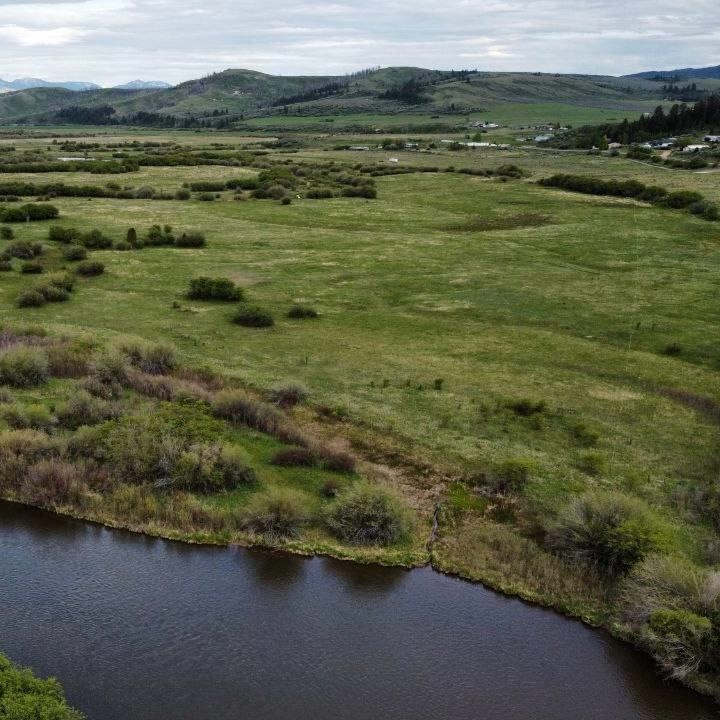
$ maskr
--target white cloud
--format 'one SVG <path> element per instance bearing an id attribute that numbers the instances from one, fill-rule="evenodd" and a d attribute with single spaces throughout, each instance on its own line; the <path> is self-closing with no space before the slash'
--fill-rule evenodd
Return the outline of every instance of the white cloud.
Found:
<path id="1" fill-rule="evenodd" d="M 715 0 L 686 0 L 680 12 L 676 0 L 636 0 L 622 4 L 617 0 L 594 0 L 580 3 L 569 0 L 445 0 L 442 4 L 432 0 L 263 0 L 215 0 L 211 3 L 195 0 L 0 0 L 0 77 L 34 75 L 54 79 L 81 79 L 110 84 L 134 77 L 159 77 L 174 82 L 228 67 L 246 67 L 279 74 L 319 74 L 342 73 L 373 65 L 412 65 L 440 68 L 478 67 L 483 70 L 519 70 L 556 72 L 624 73 L 653 68 L 708 65 L 720 63 L 720 23 Z M 62 54 L 51 49 L 63 46 Z"/>
<path id="2" fill-rule="evenodd" d="M 25 47 L 48 46 L 60 46 L 79 41 L 85 34 L 82 30 L 68 27 L 61 27 L 45 30 L 41 30 L 14 25 L 0 25 L 0 38 L 12 43 Z"/>

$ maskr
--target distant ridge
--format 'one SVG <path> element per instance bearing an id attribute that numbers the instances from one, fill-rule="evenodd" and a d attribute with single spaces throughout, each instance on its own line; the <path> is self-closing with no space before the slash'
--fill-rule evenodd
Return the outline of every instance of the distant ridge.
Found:
<path id="1" fill-rule="evenodd" d="M 701 68 L 685 68 L 669 70 L 656 70 L 637 73 L 624 76 L 630 78 L 640 78 L 652 80 L 655 79 L 670 79 L 674 78 L 683 79 L 689 78 L 720 79 L 720 65 Z"/>
<path id="2" fill-rule="evenodd" d="M 45 88 L 61 88 L 74 91 L 83 91 L 100 89 L 99 85 L 89 82 L 68 81 L 60 82 L 51 82 L 36 78 L 22 78 L 11 81 L 7 81 L 0 79 L 0 90 L 9 91 L 21 90 L 44 87 Z"/>

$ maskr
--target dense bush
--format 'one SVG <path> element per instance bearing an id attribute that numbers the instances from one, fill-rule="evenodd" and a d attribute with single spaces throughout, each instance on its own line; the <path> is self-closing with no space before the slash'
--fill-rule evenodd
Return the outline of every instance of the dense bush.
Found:
<path id="1" fill-rule="evenodd" d="M 0 354 L 0 383 L 21 388 L 33 387 L 44 384 L 49 378 L 48 362 L 46 353 L 41 348 L 21 345 L 9 347 Z"/>
<path id="2" fill-rule="evenodd" d="M 225 278 L 200 277 L 191 280 L 189 290 L 186 296 L 190 299 L 205 300 L 238 301 L 243 299 L 242 289 L 237 286 L 232 280 Z"/>
<path id="3" fill-rule="evenodd" d="M 35 289 L 27 289 L 20 293 L 16 301 L 17 306 L 21 308 L 38 307 L 45 305 L 46 300 L 42 293 Z"/>
<path id="4" fill-rule="evenodd" d="M 0 654 L 0 705 L 2 709 L 2 717 L 7 720 L 30 720 L 31 718 L 39 720 L 83 720 L 83 716 L 67 705 L 62 689 L 59 683 L 53 678 L 45 680 L 35 677 L 30 670 L 16 667 L 4 656 Z"/>
<path id="5" fill-rule="evenodd" d="M 296 537 L 309 518 L 305 506 L 303 496 L 296 491 L 284 488 L 272 488 L 266 492 L 257 494 L 250 500 L 243 514 L 241 521 L 241 527 L 246 530 L 264 536 L 270 540 L 291 537 Z"/>
<path id="6" fill-rule="evenodd" d="M 244 461 L 242 454 L 231 446 L 205 446 L 199 445 L 181 453 L 177 459 L 171 475 L 173 487 L 201 493 L 215 493 L 226 490 L 231 490 L 243 485 L 251 485 L 257 481 L 255 473 Z"/>
<path id="7" fill-rule="evenodd" d="M 186 232 L 175 239 L 174 243 L 176 247 L 187 248 L 196 248 L 206 246 L 206 241 L 205 237 L 202 233 L 196 232 Z"/>
<path id="8" fill-rule="evenodd" d="M 14 235 L 13 229 L 10 226 L 4 225 L 0 227 L 0 239 L 7 240 L 13 239 Z"/>
<path id="9" fill-rule="evenodd" d="M 299 466 L 310 467 L 314 465 L 316 459 L 314 453 L 308 449 L 303 447 L 291 447 L 282 449 L 276 452 L 271 459 L 271 464 L 278 466 L 288 467 Z"/>
<path id="10" fill-rule="evenodd" d="M 72 262 L 81 261 L 86 259 L 88 254 L 86 249 L 84 247 L 77 245 L 69 245 L 63 249 L 63 256 L 65 260 Z"/>
<path id="11" fill-rule="evenodd" d="M 251 305 L 242 305 L 234 315 L 232 319 L 234 323 L 242 326 L 259 328 L 270 327 L 274 325 L 274 320 L 271 314 L 265 310 L 257 306 Z"/>
<path id="12" fill-rule="evenodd" d="M 79 237 L 78 242 L 85 247 L 89 249 L 109 249 L 113 247 L 113 240 L 107 237 L 99 230 L 96 229 L 84 234 Z"/>
<path id="13" fill-rule="evenodd" d="M 572 502 L 559 518 L 556 525 L 550 531 L 547 539 L 550 547 L 569 559 L 574 559 L 591 564 L 609 576 L 618 576 L 625 573 L 657 547 L 658 539 L 657 529 L 644 506 L 638 501 L 616 493 L 604 494 L 588 494 Z"/>
<path id="14" fill-rule="evenodd" d="M 105 268 L 104 264 L 98 261 L 91 261 L 87 260 L 82 262 L 76 267 L 76 271 L 79 275 L 89 277 L 99 276 L 104 273 Z"/>
<path id="15" fill-rule="evenodd" d="M 700 193 L 693 191 L 686 190 L 670 192 L 663 188 L 655 186 L 646 186 L 637 180 L 605 180 L 588 176 L 579 176 L 563 174 L 557 174 L 547 178 L 540 180 L 539 184 L 587 194 L 602 195 L 631 198 L 637 199 L 657 205 L 677 209 L 688 209 L 703 218 L 709 220 L 717 220 L 720 215 L 716 206 L 712 203 L 706 201 Z"/>
<path id="16" fill-rule="evenodd" d="M 313 307 L 298 304 L 294 304 L 287 313 L 287 317 L 291 319 L 313 319 L 319 317 L 317 312 Z"/>
<path id="17" fill-rule="evenodd" d="M 70 293 L 65 289 L 56 285 L 49 284 L 38 287 L 37 291 L 42 295 L 46 302 L 64 302 L 70 299 Z"/>
<path id="18" fill-rule="evenodd" d="M 361 484 L 340 496 L 326 516 L 326 522 L 329 530 L 342 541 L 358 545 L 375 544 L 385 545 L 397 542 L 404 538 L 409 532 L 408 515 L 399 498 L 387 490 L 367 484 Z"/>
<path id="19" fill-rule="evenodd" d="M 303 402 L 307 399 L 309 393 L 306 387 L 299 383 L 291 382 L 274 386 L 269 392 L 269 397 L 271 401 L 282 407 L 291 407 Z"/>
<path id="20" fill-rule="evenodd" d="M 11 257 L 14 257 L 23 260 L 30 260 L 42 253 L 42 246 L 38 244 L 32 244 L 26 241 L 18 241 L 13 243 L 12 243 L 7 247 L 5 252 Z"/>
<path id="21" fill-rule="evenodd" d="M 2 412 L 2 417 L 11 428 L 18 429 L 31 429 L 48 431 L 54 426 L 55 419 L 46 407 L 39 405 L 24 405 L 14 404 L 5 408 Z"/>
<path id="22" fill-rule="evenodd" d="M 116 414 L 114 409 L 103 400 L 96 397 L 81 389 L 71 399 L 60 405 L 56 413 L 59 424 L 65 428 L 73 430 L 83 426 L 89 426 L 98 424 L 112 417 Z"/>
<path id="23" fill-rule="evenodd" d="M 81 236 L 80 232 L 74 228 L 67 228 L 59 226 L 52 226 L 49 231 L 48 239 L 51 241 L 67 244 L 74 242 Z"/>
<path id="24" fill-rule="evenodd" d="M 7 223 L 15 223 L 46 220 L 58 218 L 59 213 L 58 208 L 50 204 L 36 203 L 30 203 L 19 207 L 12 207 L 4 209 L 0 209 L 0 221 Z"/>
<path id="25" fill-rule="evenodd" d="M 42 264 L 38 262 L 34 261 L 26 261 L 21 265 L 20 272 L 24 274 L 38 274 L 42 273 L 44 269 Z"/>

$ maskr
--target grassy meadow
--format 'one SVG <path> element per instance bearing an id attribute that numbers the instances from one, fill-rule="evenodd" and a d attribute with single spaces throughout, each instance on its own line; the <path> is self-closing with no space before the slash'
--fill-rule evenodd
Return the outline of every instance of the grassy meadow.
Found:
<path id="1" fill-rule="evenodd" d="M 390 485 L 404 497 L 416 518 L 411 538 L 380 553 L 336 543 L 319 527 L 308 528 L 293 547 L 390 562 L 422 561 L 629 634 L 628 624 L 620 617 L 619 585 L 588 565 L 568 563 L 548 546 L 558 522 L 579 497 L 614 493 L 633 501 L 652 526 L 652 550 L 690 564 L 700 576 L 720 562 L 717 528 L 708 514 L 718 470 L 719 316 L 720 224 L 630 200 L 584 195 L 538 186 L 534 181 L 557 172 L 636 180 L 677 190 L 698 190 L 711 200 L 720 200 L 717 174 L 671 170 L 618 157 L 515 148 L 507 151 L 353 152 L 334 150 L 328 139 L 301 136 L 302 148 L 290 155 L 270 149 L 267 162 L 335 163 L 343 167 L 399 159 L 398 167 L 437 167 L 439 171 L 375 177 L 378 198 L 338 197 L 316 200 L 292 196 L 289 204 L 221 191 L 213 201 L 97 198 L 56 197 L 57 221 L 12 224 L 15 240 L 46 245 L 39 259 L 46 272 L 68 268 L 58 244 L 47 241 L 49 225 L 100 231 L 119 242 L 131 226 L 141 235 L 153 224 L 205 233 L 207 246 L 92 250 L 89 255 L 106 266 L 101 277 L 79 280 L 69 302 L 19 309 L 16 297 L 40 278 L 14 270 L 0 274 L 0 316 L 7 327 L 42 326 L 53 336 L 85 336 L 103 344 L 144 341 L 173 344 L 183 364 L 225 374 L 229 383 L 261 394 L 279 383 L 301 383 L 310 390 L 308 401 L 289 412 L 295 422 L 323 436 L 346 439 L 360 458 L 356 474 L 335 478 L 352 486 L 363 475 Z M 4 173 L 1 181 L 153 187 L 171 194 L 185 183 L 255 177 L 254 166 L 145 167 L 118 176 L 77 173 Z M 237 427 L 226 437 L 242 448 L 266 486 L 290 486 L 317 506 L 318 489 L 330 477 L 322 470 L 272 468 L 269 460 L 279 441 Z M 188 282 L 199 276 L 227 277 L 276 319 L 272 328 L 235 326 L 232 305 L 187 299 Z M 237 136 L 169 133 L 166 140 L 201 149 L 216 140 L 238 148 L 254 140 Z M 472 176 L 443 170 L 515 163 L 527 172 L 523 179 Z M 20 401 L 51 404 L 69 390 L 55 384 L 18 393 Z M 243 507 L 253 494 L 239 489 L 204 502 L 225 507 Z M 54 152 L 47 138 L 0 140 L 21 150 Z M 319 318 L 297 321 L 286 316 L 297 303 L 316 308 Z M 436 508 L 439 527 L 429 550 L 424 549 Z M 694 670 L 687 678 L 704 688 L 711 681 Z"/>

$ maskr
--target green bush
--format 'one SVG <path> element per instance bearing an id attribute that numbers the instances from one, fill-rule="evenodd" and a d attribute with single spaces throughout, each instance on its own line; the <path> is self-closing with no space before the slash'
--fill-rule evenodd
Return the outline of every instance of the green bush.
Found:
<path id="1" fill-rule="evenodd" d="M 186 296 L 190 299 L 201 300 L 238 301 L 243 299 L 243 292 L 232 280 L 225 278 L 198 277 L 191 280 L 189 290 Z"/>
<path id="2" fill-rule="evenodd" d="M 369 484 L 361 484 L 340 496 L 327 514 L 326 523 L 331 533 L 344 542 L 360 545 L 376 544 L 381 545 L 388 545 L 402 540 L 409 532 L 408 514 L 400 499 L 389 491 Z"/>
<path id="3" fill-rule="evenodd" d="M 0 272 L 5 272 L 12 271 L 13 267 L 12 268 L 12 263 L 10 260 L 0 259 Z"/>
<path id="4" fill-rule="evenodd" d="M 309 517 L 305 507 L 305 500 L 301 494 L 296 491 L 285 488 L 271 488 L 266 492 L 256 494 L 250 501 L 244 511 L 241 520 L 241 527 L 245 530 L 264 536 L 270 540 L 298 536 L 301 529 L 308 521 Z"/>
<path id="5" fill-rule="evenodd" d="M 41 263 L 36 262 L 32 261 L 28 261 L 21 264 L 20 272 L 24 274 L 38 274 L 43 273 L 44 269 Z"/>
<path id="6" fill-rule="evenodd" d="M 291 319 L 313 319 L 319 317 L 317 312 L 313 307 L 298 304 L 294 304 L 287 313 L 287 317 Z"/>
<path id="7" fill-rule="evenodd" d="M 615 493 L 588 494 L 574 501 L 560 516 L 556 524 L 548 534 L 547 540 L 550 547 L 568 559 L 575 559 L 595 566 L 604 573 L 613 577 L 625 574 L 648 554 L 658 547 L 658 530 L 646 509 L 640 501 Z"/>
<path id="8" fill-rule="evenodd" d="M 14 404 L 4 409 L 2 413 L 2 417 L 11 428 L 18 429 L 31 429 L 48 431 L 54 426 L 55 419 L 46 407 L 39 405 L 22 405 Z"/>
<path id="9" fill-rule="evenodd" d="M 282 449 L 276 452 L 271 459 L 271 464 L 282 467 L 312 467 L 315 463 L 316 459 L 314 453 L 308 449 L 303 447 L 291 447 Z"/>
<path id="10" fill-rule="evenodd" d="M 79 275 L 87 277 L 95 277 L 103 274 L 105 270 L 105 267 L 103 263 L 98 261 L 92 261 L 88 260 L 82 262 L 76 267 L 76 271 Z"/>
<path id="11" fill-rule="evenodd" d="M 10 226 L 4 225 L 0 227 L 0 239 L 7 240 L 13 239 L 14 235 L 13 229 Z"/>
<path id="12" fill-rule="evenodd" d="M 61 405 L 57 411 L 57 419 L 61 427 L 74 430 L 82 426 L 90 426 L 98 424 L 114 416 L 116 411 L 104 401 L 94 396 L 84 390 L 80 390 L 72 398 Z"/>
<path id="13" fill-rule="evenodd" d="M 291 382 L 274 386 L 269 392 L 269 399 L 273 402 L 282 407 L 292 407 L 305 401 L 310 393 L 304 385 L 295 382 Z"/>
<path id="14" fill-rule="evenodd" d="M 59 226 L 52 226 L 49 230 L 48 240 L 52 241 L 67 244 L 73 243 L 75 241 L 80 237 L 80 232 L 74 228 L 67 228 Z"/>
<path id="15" fill-rule="evenodd" d="M 63 288 L 52 284 L 37 287 L 37 291 L 42 295 L 46 302 L 63 302 L 69 300 L 70 296 L 69 292 Z"/>
<path id="16" fill-rule="evenodd" d="M 16 667 L 4 656 L 0 654 L 0 706 L 4 720 L 83 720 L 83 715 L 67 705 L 61 686 L 54 678 L 45 680 L 35 677 L 30 670 Z"/>
<path id="17" fill-rule="evenodd" d="M 23 260 L 31 260 L 42 252 L 41 247 L 38 253 L 38 246 L 25 241 L 16 241 L 8 246 L 5 251 L 10 257 L 14 257 Z"/>
<path id="18" fill-rule="evenodd" d="M 172 483 L 174 487 L 194 492 L 208 494 L 234 489 L 239 486 L 254 484 L 257 479 L 253 470 L 245 464 L 240 452 L 233 447 L 209 446 L 195 446 L 179 455 L 172 471 Z"/>
<path id="19" fill-rule="evenodd" d="M 86 249 L 84 247 L 77 245 L 69 245 L 63 249 L 63 256 L 65 260 L 72 262 L 81 261 L 86 259 L 88 254 Z"/>
<path id="20" fill-rule="evenodd" d="M 16 301 L 17 306 L 21 308 L 38 307 L 45 305 L 46 300 L 42 293 L 34 289 L 28 289 L 21 292 Z"/>
<path id="21" fill-rule="evenodd" d="M 545 412 L 547 408 L 545 401 L 534 401 L 524 398 L 519 400 L 508 402 L 508 408 L 510 409 L 516 414 L 520 416 L 527 417 Z"/>
<path id="22" fill-rule="evenodd" d="M 668 609 L 656 610 L 650 617 L 647 626 L 646 639 L 657 660 L 670 670 L 671 675 L 679 680 L 697 671 L 703 663 L 706 653 L 708 643 L 713 627 L 710 619 L 686 610 Z"/>
<path id="23" fill-rule="evenodd" d="M 49 373 L 47 355 L 42 349 L 30 346 L 19 345 L 10 347 L 0 354 L 0 383 L 21 388 L 33 387 L 44 384 L 49 378 Z"/>
<path id="24" fill-rule="evenodd" d="M 252 327 L 259 328 L 272 327 L 274 324 L 274 320 L 271 314 L 265 310 L 257 306 L 251 305 L 242 305 L 234 315 L 233 320 L 234 323 L 245 327 Z"/>
<path id="25" fill-rule="evenodd" d="M 89 249 L 111 249 L 113 246 L 113 240 L 105 236 L 104 236 L 100 230 L 95 229 L 85 234 L 81 235 L 78 241 L 80 244 Z"/>
<path id="26" fill-rule="evenodd" d="M 187 232 L 175 239 L 174 243 L 176 247 L 185 248 L 196 248 L 206 246 L 206 240 L 204 235 L 198 232 Z"/>

